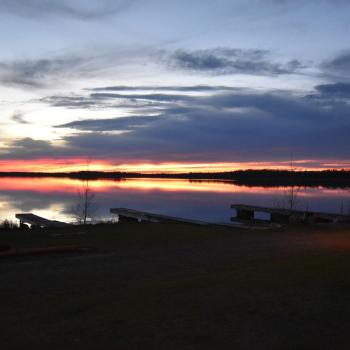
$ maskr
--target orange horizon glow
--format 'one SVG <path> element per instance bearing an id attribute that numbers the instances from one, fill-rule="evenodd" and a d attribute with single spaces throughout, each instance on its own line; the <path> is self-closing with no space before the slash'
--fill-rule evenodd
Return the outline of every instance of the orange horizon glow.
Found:
<path id="1" fill-rule="evenodd" d="M 68 159 L 47 159 L 25 160 L 14 160 L 0 161 L 0 172 L 66 172 L 89 171 L 123 172 L 154 173 L 169 173 L 173 174 L 180 173 L 203 172 L 223 172 L 239 170 L 259 170 L 263 169 L 280 170 L 289 170 L 291 167 L 290 161 L 268 162 L 228 162 L 194 163 L 179 162 L 141 163 L 119 163 L 103 160 L 90 161 L 83 158 L 70 158 Z M 293 169 L 298 170 L 326 170 L 341 169 L 350 170 L 350 161 L 324 160 L 297 160 L 293 162 Z"/>

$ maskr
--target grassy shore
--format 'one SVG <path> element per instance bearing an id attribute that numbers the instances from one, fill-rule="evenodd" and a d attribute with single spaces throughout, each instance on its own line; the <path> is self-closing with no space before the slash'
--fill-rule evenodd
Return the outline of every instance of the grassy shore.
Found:
<path id="1" fill-rule="evenodd" d="M 68 229 L 0 232 L 0 244 L 7 244 L 19 251 L 57 247 L 90 247 L 92 251 L 80 253 L 70 251 L 45 254 L 33 254 L 0 258 L 1 294 L 0 346 L 2 350 L 13 349 L 203 349 L 349 349 L 350 275 L 350 229 L 295 227 L 264 231 L 254 231 L 215 227 L 201 227 L 189 225 L 124 223 L 116 225 L 81 226 Z"/>

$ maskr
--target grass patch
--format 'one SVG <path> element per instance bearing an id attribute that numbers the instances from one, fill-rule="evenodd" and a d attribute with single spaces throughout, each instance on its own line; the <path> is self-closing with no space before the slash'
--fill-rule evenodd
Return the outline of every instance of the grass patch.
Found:
<path id="1" fill-rule="evenodd" d="M 30 241 L 47 246 L 61 238 L 63 243 L 76 242 L 97 247 L 107 254 L 102 254 L 3 262 L 0 296 L 4 302 L 1 309 L 0 336 L 2 349 L 34 348 L 39 349 L 213 349 L 348 349 L 350 345 L 347 331 L 350 306 L 350 277 L 347 272 L 350 267 L 350 255 L 345 251 L 329 249 L 312 244 L 306 249 L 303 243 L 318 240 L 318 234 L 310 230 L 294 233 L 294 229 L 280 232 L 251 232 L 177 225 L 139 225 L 128 224 L 115 227 L 86 227 L 86 233 L 80 236 L 52 237 L 45 232 L 21 233 L 10 237 L 8 243 L 30 247 Z M 350 232 L 340 231 L 332 234 L 350 242 Z M 27 235 L 23 243 L 20 235 Z M 293 238 L 295 246 L 289 249 Z"/>

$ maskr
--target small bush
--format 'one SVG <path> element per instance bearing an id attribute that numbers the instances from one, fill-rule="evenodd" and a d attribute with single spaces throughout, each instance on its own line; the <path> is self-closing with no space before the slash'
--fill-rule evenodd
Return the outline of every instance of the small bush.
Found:
<path id="1" fill-rule="evenodd" d="M 4 230 L 8 230 L 17 229 L 18 227 L 17 223 L 14 222 L 6 219 L 7 220 L 5 220 L 1 223 L 0 224 L 0 229 Z"/>

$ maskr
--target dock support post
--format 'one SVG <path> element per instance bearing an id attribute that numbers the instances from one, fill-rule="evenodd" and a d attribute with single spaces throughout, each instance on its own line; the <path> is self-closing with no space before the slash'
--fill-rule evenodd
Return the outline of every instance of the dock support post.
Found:
<path id="1" fill-rule="evenodd" d="M 120 215 L 119 213 L 118 217 L 118 221 L 119 223 L 124 222 L 141 222 L 141 219 L 139 218 L 128 217 L 123 215 Z"/>
<path id="2" fill-rule="evenodd" d="M 285 215 L 278 213 L 271 213 L 271 217 L 270 221 L 273 222 L 283 224 L 283 223 L 285 224 L 290 222 L 290 215 Z"/>
<path id="3" fill-rule="evenodd" d="M 253 220 L 254 218 L 254 210 L 240 209 L 236 209 L 237 213 L 237 218 L 243 220 Z"/>

